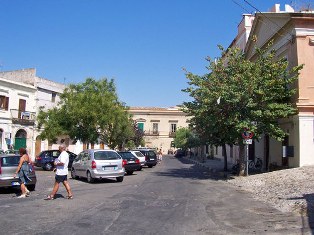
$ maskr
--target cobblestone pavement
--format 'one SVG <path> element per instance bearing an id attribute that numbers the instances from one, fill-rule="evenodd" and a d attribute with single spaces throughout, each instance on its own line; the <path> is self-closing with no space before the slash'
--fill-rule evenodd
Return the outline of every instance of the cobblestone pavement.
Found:
<path id="1" fill-rule="evenodd" d="M 314 216 L 314 166 L 310 166 L 281 170 L 270 172 L 251 175 L 243 177 L 233 176 L 227 172 L 223 172 L 223 161 L 215 159 L 213 160 L 208 160 L 201 162 L 194 159 L 186 158 L 197 164 L 201 165 L 219 176 L 220 175 L 222 180 L 227 180 L 227 182 L 243 190 L 248 191 L 257 199 L 269 203 L 276 208 L 283 212 L 294 212 L 306 216 Z M 231 164 L 227 167 L 231 170 Z"/>

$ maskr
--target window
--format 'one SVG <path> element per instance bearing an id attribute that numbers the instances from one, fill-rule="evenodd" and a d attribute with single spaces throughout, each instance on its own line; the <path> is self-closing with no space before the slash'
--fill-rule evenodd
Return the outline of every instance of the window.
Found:
<path id="1" fill-rule="evenodd" d="M 56 93 L 52 93 L 51 103 L 52 101 L 54 103 L 56 100 Z"/>
<path id="2" fill-rule="evenodd" d="M 3 96 L 0 95 L 0 109 L 7 110 L 8 110 L 9 102 L 9 97 Z"/>
<path id="3" fill-rule="evenodd" d="M 120 155 L 115 152 L 109 151 L 99 151 L 94 153 L 94 159 L 97 160 L 112 160 L 121 159 Z"/>
<path id="4" fill-rule="evenodd" d="M 143 132 L 144 130 L 144 123 L 138 123 L 137 126 L 138 124 L 138 129 L 142 130 Z"/>
<path id="5" fill-rule="evenodd" d="M 153 123 L 153 134 L 158 134 L 158 123 Z"/>
<path id="6" fill-rule="evenodd" d="M 178 126 L 174 123 L 170 125 L 172 126 L 169 128 L 171 128 L 170 131 L 172 132 L 176 132 L 176 127 Z"/>

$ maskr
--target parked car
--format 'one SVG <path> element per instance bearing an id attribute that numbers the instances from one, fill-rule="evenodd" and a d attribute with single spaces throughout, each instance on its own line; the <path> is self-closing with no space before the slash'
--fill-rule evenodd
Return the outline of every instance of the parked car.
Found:
<path id="1" fill-rule="evenodd" d="M 14 154 L 19 155 L 19 150 L 16 150 L 11 149 L 7 150 L 3 153 L 8 154 Z"/>
<path id="2" fill-rule="evenodd" d="M 125 172 L 129 175 L 133 174 L 134 171 L 137 171 L 141 169 L 142 167 L 139 159 L 130 152 L 132 151 L 121 151 L 117 153 L 122 157 L 123 161 L 124 169 L 125 167 Z"/>
<path id="3" fill-rule="evenodd" d="M 144 164 L 150 168 L 152 168 L 152 167 L 157 165 L 157 158 L 156 151 L 152 149 L 137 149 L 132 151 L 140 151 L 145 157 L 145 161 L 147 162 Z"/>
<path id="4" fill-rule="evenodd" d="M 140 160 L 141 168 L 138 170 L 142 170 L 142 167 L 146 165 L 146 157 L 139 151 L 130 151 L 132 154 Z"/>
<path id="5" fill-rule="evenodd" d="M 18 166 L 20 158 L 20 155 L 13 154 L 4 154 L 0 155 L 0 188 L 18 187 L 20 186 L 19 179 L 14 177 L 15 172 Z M 32 171 L 29 176 L 31 180 L 26 186 L 30 191 L 34 191 L 35 190 L 36 182 L 37 182 L 36 175 L 34 169 L 32 165 L 29 166 L 32 167 Z"/>
<path id="6" fill-rule="evenodd" d="M 122 182 L 124 178 L 125 173 L 125 169 L 123 163 L 122 158 L 117 152 L 113 150 L 95 149 L 89 149 L 85 150 L 78 154 L 73 163 L 71 169 L 71 175 L 74 179 L 82 177 L 82 178 L 86 178 L 89 183 L 93 183 L 95 179 L 112 178 L 116 178 L 117 182 Z"/>
<path id="7" fill-rule="evenodd" d="M 180 158 L 180 157 L 184 157 L 185 155 L 185 151 L 182 149 L 178 149 L 175 151 L 175 155 L 173 156 Z"/>
<path id="8" fill-rule="evenodd" d="M 59 157 L 60 153 L 60 151 L 58 150 L 44 150 L 46 151 L 42 151 L 35 159 L 35 164 L 37 167 L 41 167 L 45 170 L 46 170 L 50 171 L 54 169 L 54 163 L 55 159 Z M 71 169 L 73 161 L 76 157 L 77 155 L 69 151 L 66 152 L 69 154 L 69 161 L 68 168 Z"/>

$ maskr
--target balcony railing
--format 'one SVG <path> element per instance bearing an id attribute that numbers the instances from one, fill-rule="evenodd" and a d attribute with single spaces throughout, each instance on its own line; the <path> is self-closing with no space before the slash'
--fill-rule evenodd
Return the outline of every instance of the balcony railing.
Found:
<path id="1" fill-rule="evenodd" d="M 176 136 L 176 132 L 169 132 L 169 137 L 174 138 Z"/>
<path id="2" fill-rule="evenodd" d="M 22 111 L 15 109 L 10 109 L 12 119 L 12 123 L 16 124 L 27 125 L 34 125 L 35 123 L 36 117 L 35 112 L 23 111 Z"/>
<path id="3" fill-rule="evenodd" d="M 145 135 L 148 136 L 158 136 L 159 135 L 159 131 L 145 131 Z"/>

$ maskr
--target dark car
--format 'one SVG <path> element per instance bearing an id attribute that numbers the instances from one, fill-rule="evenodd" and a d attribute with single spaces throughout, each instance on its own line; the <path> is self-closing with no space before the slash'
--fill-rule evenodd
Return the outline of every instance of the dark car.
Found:
<path id="1" fill-rule="evenodd" d="M 134 171 L 139 171 L 141 168 L 142 167 L 139 159 L 133 155 L 130 151 L 122 151 L 117 153 L 122 157 L 123 161 L 124 169 L 125 167 L 125 172 L 129 175 L 133 174 Z"/>
<path id="2" fill-rule="evenodd" d="M 19 178 L 15 177 L 14 176 L 20 160 L 20 155 L 12 154 L 4 154 L 0 155 L 0 188 L 20 187 Z M 36 175 L 34 169 L 32 165 L 30 165 L 31 169 L 32 169 L 30 173 L 29 174 L 29 178 L 32 180 L 26 184 L 27 188 L 31 191 L 35 190 L 36 182 L 37 182 Z"/>
<path id="3" fill-rule="evenodd" d="M 60 153 L 60 151 L 58 150 L 44 150 L 46 151 L 42 151 L 37 157 L 36 155 L 35 164 L 37 167 L 41 167 L 45 170 L 51 171 L 54 167 L 54 163 L 55 159 L 59 157 Z M 69 161 L 68 168 L 71 168 L 72 166 L 73 161 L 77 155 L 69 151 L 66 152 L 69 154 Z"/>
<path id="4" fill-rule="evenodd" d="M 157 165 L 157 158 L 156 151 L 152 149 L 136 149 L 136 151 L 140 151 L 145 157 L 146 163 L 144 164 L 150 168 L 152 168 L 152 167 Z"/>
<path id="5" fill-rule="evenodd" d="M 184 157 L 186 155 L 185 151 L 181 149 L 177 149 L 175 152 L 175 155 L 173 156 L 180 158 L 180 157 Z"/>

